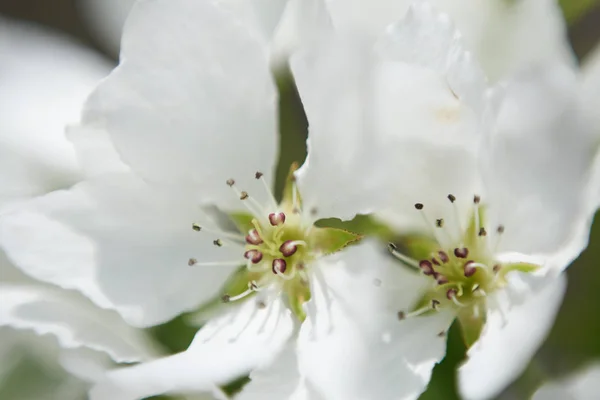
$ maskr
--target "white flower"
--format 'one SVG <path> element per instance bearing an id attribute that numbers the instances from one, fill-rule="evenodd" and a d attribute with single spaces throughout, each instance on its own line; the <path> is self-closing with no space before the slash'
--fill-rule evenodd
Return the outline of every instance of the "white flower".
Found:
<path id="1" fill-rule="evenodd" d="M 109 70 L 109 64 L 99 56 L 48 30 L 0 18 L 0 52 L 3 57 L 0 79 L 0 103 L 4 112 L 0 122 L 0 173 L 1 177 L 0 204 L 3 212 L 34 196 L 70 186 L 81 178 L 74 150 L 64 135 L 64 125 L 77 120 L 85 97 L 91 89 Z M 100 378 L 103 371 L 119 362 L 135 362 L 151 359 L 157 352 L 144 333 L 127 325 L 115 312 L 98 308 L 80 294 L 37 281 L 23 274 L 8 261 L 4 252 L 0 252 L 0 397 L 49 399 L 54 398 L 78 398 L 84 396 L 93 381 Z M 31 375 L 32 371 L 42 371 L 37 375 Z"/>
<path id="2" fill-rule="evenodd" d="M 352 163 L 357 154 L 369 154 L 375 162 L 379 151 L 368 138 L 348 137 L 341 141 L 309 141 L 310 161 L 299 171 L 297 182 L 290 176 L 281 202 L 274 201 L 271 191 L 278 147 L 277 122 L 277 95 L 270 68 L 269 45 L 233 13 L 207 0 L 156 0 L 137 3 L 129 16 L 122 43 L 122 63 L 88 98 L 81 125 L 68 131 L 88 179 L 68 190 L 52 192 L 16 208 L 0 218 L 0 241 L 13 261 L 28 274 L 43 281 L 81 292 L 102 308 L 116 310 L 128 323 L 143 327 L 158 324 L 215 299 L 218 313 L 200 330 L 186 352 L 110 373 L 92 392 L 92 399 L 139 398 L 161 393 L 202 392 L 251 371 L 253 381 L 240 396 L 249 398 L 278 390 L 283 398 L 304 394 L 327 399 L 395 398 L 399 392 L 413 397 L 425 385 L 435 357 L 413 360 L 395 356 L 411 345 L 404 342 L 383 343 L 380 339 L 381 330 L 400 336 L 403 329 L 419 332 L 421 321 L 397 327 L 395 306 L 408 307 L 415 299 L 412 291 L 392 298 L 394 308 L 385 308 L 389 296 L 371 282 L 397 272 L 391 259 L 371 243 L 358 244 L 331 255 L 358 237 L 344 231 L 314 227 L 314 220 L 327 217 L 346 219 L 371 210 L 378 201 L 378 193 L 368 190 L 372 178 Z M 426 350 L 443 353 L 444 338 L 433 338 Z M 351 65 L 338 75 L 340 90 L 345 78 L 361 72 Z M 308 179 L 314 174 L 324 177 L 322 181 Z"/>
<path id="3" fill-rule="evenodd" d="M 496 81 L 525 67 L 539 63 L 558 62 L 574 65 L 575 60 L 566 35 L 566 25 L 557 0 L 522 0 L 518 1 L 496 0 L 466 2 L 459 0 L 429 0 L 428 2 L 441 12 L 448 13 L 464 37 L 465 44 L 472 50 L 489 78 Z M 403 17 L 410 4 L 426 0 L 377 0 L 366 2 L 359 0 L 325 0 L 334 26 L 338 29 L 361 28 L 368 32 L 378 35 L 388 25 Z"/>
<path id="4" fill-rule="evenodd" d="M 567 377 L 546 383 L 538 389 L 532 398 L 534 400 L 560 400 L 565 399 L 592 400 L 597 398 L 599 389 L 600 375 L 600 364 L 591 364 L 574 373 Z"/>
<path id="5" fill-rule="evenodd" d="M 377 157 L 389 169 L 369 188 L 387 202 L 387 208 L 378 213 L 380 221 L 394 227 L 401 237 L 392 252 L 407 266 L 407 278 L 420 270 L 421 283 L 413 286 L 416 300 L 410 309 L 398 309 L 399 325 L 415 319 L 427 324 L 434 320 L 449 321 L 449 311 L 460 320 L 469 349 L 468 360 L 459 370 L 459 389 L 466 399 L 490 398 L 521 373 L 549 330 L 564 293 L 565 279 L 560 273 L 586 245 L 596 200 L 590 178 L 598 138 L 582 108 L 578 84 L 570 69 L 560 66 L 539 67 L 516 76 L 485 96 L 486 84 L 471 55 L 463 50 L 459 36 L 445 15 L 438 15 L 426 4 L 416 4 L 403 21 L 388 28 L 387 33 L 370 52 L 343 53 L 325 44 L 321 52 L 309 52 L 291 62 L 308 117 L 312 123 L 309 146 L 320 141 L 335 142 L 339 138 L 364 137 L 386 144 Z M 342 91 L 336 84 L 341 65 L 362 66 L 361 75 L 345 81 Z M 366 156 L 353 158 L 353 166 L 369 177 L 374 160 Z M 443 329 L 411 338 L 415 347 L 424 347 L 448 326 Z M 330 185 L 329 177 L 306 172 L 305 179 Z M 395 293 L 398 283 L 381 279 L 381 289 Z M 357 101 L 352 109 L 346 107 L 350 92 Z M 336 158 L 346 156 L 332 147 L 329 156 Z M 404 340 L 384 334 L 386 340 Z M 314 155 L 309 154 L 308 163 L 312 166 Z M 419 359 L 418 349 L 410 355 Z"/>

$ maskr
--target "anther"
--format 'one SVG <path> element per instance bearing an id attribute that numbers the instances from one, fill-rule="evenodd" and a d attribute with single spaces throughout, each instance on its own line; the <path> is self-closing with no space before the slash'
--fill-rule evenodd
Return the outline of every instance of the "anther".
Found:
<path id="1" fill-rule="evenodd" d="M 312 207 L 309 212 L 311 216 L 313 216 L 317 215 L 318 211 L 319 210 L 315 207 Z"/>
<path id="2" fill-rule="evenodd" d="M 442 219 L 436 219 L 436 227 L 441 228 L 444 226 L 444 220 Z"/>
<path id="3" fill-rule="evenodd" d="M 248 244 L 259 245 L 263 243 L 263 241 L 258 232 L 256 229 L 251 229 L 245 239 Z"/>
<path id="4" fill-rule="evenodd" d="M 193 230 L 198 232 L 202 230 L 202 227 L 199 225 L 195 223 L 191 225 Z"/>
<path id="5" fill-rule="evenodd" d="M 481 227 L 478 233 L 479 236 L 482 237 L 487 235 L 487 232 L 484 227 Z"/>
<path id="6" fill-rule="evenodd" d="M 398 319 L 400 320 L 404 320 L 406 317 L 406 315 L 404 311 L 398 311 L 397 316 Z"/>
<path id="7" fill-rule="evenodd" d="M 434 271 L 432 263 L 428 260 L 423 260 L 419 262 L 419 268 L 422 270 L 425 275 L 433 275 L 435 271 Z"/>
<path id="8" fill-rule="evenodd" d="M 475 195 L 473 199 L 474 204 L 479 204 L 481 200 L 481 197 L 479 195 Z"/>
<path id="9" fill-rule="evenodd" d="M 257 179 L 257 180 L 261 178 L 263 175 L 263 173 L 259 171 L 258 170 L 255 174 L 255 179 Z"/>
<path id="10" fill-rule="evenodd" d="M 467 248 L 455 248 L 454 251 L 454 255 L 459 258 L 465 258 L 468 256 L 469 252 Z"/>
<path id="11" fill-rule="evenodd" d="M 213 240 L 213 244 L 216 246 L 221 247 L 223 246 L 223 243 L 221 239 L 215 239 L 217 240 Z"/>
<path id="12" fill-rule="evenodd" d="M 233 179 L 228 179 L 226 182 L 227 185 L 231 187 L 235 184 L 235 180 Z"/>
<path id="13" fill-rule="evenodd" d="M 451 300 L 456 297 L 457 293 L 457 290 L 454 288 L 450 288 L 446 293 L 446 298 L 447 296 L 448 300 Z"/>
<path id="14" fill-rule="evenodd" d="M 434 257 L 435 258 L 431 258 L 431 262 L 435 265 L 437 266 L 441 266 L 441 263 Z"/>
<path id="15" fill-rule="evenodd" d="M 448 254 L 443 251 L 438 251 L 438 255 L 440 259 L 444 264 L 449 262 L 449 258 Z"/>
<path id="16" fill-rule="evenodd" d="M 249 250 L 244 253 L 244 257 L 249 260 L 254 264 L 258 263 L 262 260 L 263 256 L 262 252 L 261 252 L 257 250 Z"/>
<path id="17" fill-rule="evenodd" d="M 288 257 L 293 255 L 297 251 L 297 247 L 294 241 L 292 240 L 286 240 L 279 248 L 279 250 L 283 256 Z"/>
<path id="18" fill-rule="evenodd" d="M 397 251 L 398 248 L 396 244 L 389 242 L 387 247 L 390 252 L 394 252 Z"/>
<path id="19" fill-rule="evenodd" d="M 464 264 L 464 276 L 466 277 L 470 277 L 474 275 L 476 273 L 477 269 L 476 267 L 471 264 L 474 264 L 474 261 L 471 260 Z"/>
<path id="20" fill-rule="evenodd" d="M 197 262 L 197 259 L 193 258 L 190 258 L 188 262 L 189 267 L 190 266 L 194 266 Z"/>
<path id="21" fill-rule="evenodd" d="M 495 264 L 497 265 L 494 265 L 492 269 L 494 273 L 498 273 L 501 269 L 501 265 Z"/>
<path id="22" fill-rule="evenodd" d="M 439 337 L 444 337 L 446 336 L 446 332 L 445 331 L 441 331 L 436 335 Z"/>
<path id="23" fill-rule="evenodd" d="M 445 284 L 449 282 L 447 278 L 443 275 L 439 274 L 437 274 L 436 280 L 439 285 L 441 285 Z"/>
<path id="24" fill-rule="evenodd" d="M 266 307 L 266 303 L 263 301 L 257 301 L 257 303 L 256 304 L 258 309 L 265 309 Z"/>
<path id="25" fill-rule="evenodd" d="M 240 200 L 245 200 L 249 198 L 249 194 L 246 191 L 242 191 L 240 195 Z"/>
<path id="26" fill-rule="evenodd" d="M 433 310 L 437 310 L 439 305 L 440 305 L 440 301 L 436 300 L 437 299 L 432 299 L 431 302 L 431 307 Z"/>
<path id="27" fill-rule="evenodd" d="M 456 201 L 456 197 L 454 195 L 450 194 L 449 193 L 447 197 L 450 202 L 453 203 Z"/>
<path id="28" fill-rule="evenodd" d="M 221 298 L 222 302 L 227 303 L 230 301 L 231 297 L 230 295 L 226 294 L 224 294 Z"/>
<path id="29" fill-rule="evenodd" d="M 273 273 L 277 274 L 277 272 L 284 273 L 286 273 L 285 272 L 287 268 L 287 264 L 285 260 L 281 259 L 274 259 L 272 263 L 272 269 Z"/>
<path id="30" fill-rule="evenodd" d="M 502 234 L 504 232 L 505 228 L 503 225 L 499 225 L 497 228 L 497 232 L 498 234 Z"/>
<path id="31" fill-rule="evenodd" d="M 272 226 L 276 226 L 281 225 L 285 223 L 286 217 L 284 213 L 283 212 L 279 212 L 277 213 L 270 213 L 268 217 L 269 221 Z"/>
<path id="32" fill-rule="evenodd" d="M 417 203 L 416 202 L 415 207 L 417 210 L 422 210 L 424 207 L 422 203 Z"/>

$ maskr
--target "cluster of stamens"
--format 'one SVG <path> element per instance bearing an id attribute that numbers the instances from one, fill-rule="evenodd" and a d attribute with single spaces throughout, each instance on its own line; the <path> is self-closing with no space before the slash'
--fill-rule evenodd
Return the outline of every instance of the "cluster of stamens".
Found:
<path id="1" fill-rule="evenodd" d="M 415 204 L 415 209 L 420 212 L 427 223 L 431 227 L 432 235 L 436 240 L 438 248 L 432 251 L 427 258 L 416 260 L 402 253 L 395 244 L 389 243 L 389 251 L 404 263 L 418 269 L 425 275 L 432 278 L 433 282 L 432 290 L 426 295 L 427 303 L 411 313 L 399 312 L 398 317 L 402 319 L 408 316 L 419 315 L 432 310 L 437 310 L 440 305 L 451 302 L 456 307 L 468 307 L 504 283 L 499 277 L 502 265 L 495 260 L 495 255 L 499 239 L 504 230 L 504 226 L 500 225 L 496 227 L 496 241 L 493 245 L 489 240 L 487 230 L 481 225 L 480 210 L 480 196 L 474 196 L 473 203 L 472 230 L 463 230 L 460 224 L 459 214 L 455 205 L 456 197 L 450 193 L 448 200 L 453 204 L 455 221 L 458 229 L 458 237 L 446 230 L 444 218 L 435 219 L 433 225 L 426 214 L 422 203 Z M 467 231 L 472 233 L 470 238 Z"/>
<path id="2" fill-rule="evenodd" d="M 197 224 L 193 224 L 193 230 L 220 234 L 220 238 L 213 241 L 214 245 L 220 247 L 232 245 L 242 247 L 243 259 L 229 262 L 200 263 L 195 259 L 189 259 L 189 266 L 246 265 L 248 282 L 247 288 L 244 292 L 234 295 L 226 294 L 221 297 L 224 302 L 231 302 L 261 291 L 266 287 L 273 288 L 279 291 L 285 290 L 287 286 L 300 284 L 308 286 L 308 279 L 304 270 L 306 263 L 311 261 L 312 255 L 307 248 L 307 238 L 310 232 L 310 227 L 305 227 L 299 203 L 295 191 L 295 182 L 293 188 L 294 192 L 293 201 L 289 204 L 278 205 L 263 177 L 262 172 L 256 172 L 255 178 L 262 181 L 270 197 L 270 204 L 265 206 L 260 204 L 250 196 L 248 192 L 238 190 L 234 179 L 227 180 L 226 184 L 233 190 L 249 211 L 250 229 L 246 232 L 239 234 L 208 229 Z"/>

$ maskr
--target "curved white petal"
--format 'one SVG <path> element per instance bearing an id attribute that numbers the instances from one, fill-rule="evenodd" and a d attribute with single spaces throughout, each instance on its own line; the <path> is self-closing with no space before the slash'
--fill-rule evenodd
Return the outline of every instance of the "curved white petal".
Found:
<path id="1" fill-rule="evenodd" d="M 593 400 L 597 398 L 600 387 L 600 365 L 596 363 L 588 366 L 566 378 L 555 381 L 549 382 L 540 387 L 533 396 L 531 400 L 562 400 L 566 399 L 583 400 Z"/>
<path id="2" fill-rule="evenodd" d="M 428 6 L 419 6 L 392 28 L 377 44 L 358 42 L 354 37 L 335 37 L 316 50 L 300 54 L 292 60 L 292 67 L 309 121 L 308 157 L 306 163 L 298 172 L 298 182 L 305 204 L 320 211 L 317 216 L 350 218 L 357 213 L 365 213 L 386 206 L 390 209 L 381 214 L 386 222 L 407 228 L 424 229 L 422 216 L 414 211 L 414 203 L 424 203 L 433 214 L 454 213 L 446 195 L 453 194 L 467 206 L 479 187 L 476 166 L 476 153 L 479 137 L 479 115 L 474 105 L 480 107 L 486 82 L 474 62 L 462 48 L 449 21 L 435 13 Z M 421 55 L 414 49 L 430 48 Z"/>
<path id="3" fill-rule="evenodd" d="M 2 59 L 0 70 L 0 107 L 2 111 L 0 122 L 0 179 L 2 183 L 0 202 L 43 194 L 49 191 L 70 186 L 81 178 L 73 149 L 64 136 L 65 124 L 77 122 L 83 102 L 96 83 L 108 73 L 110 64 L 97 54 L 49 30 L 30 25 L 14 22 L 0 18 L 0 52 Z"/>
<path id="4" fill-rule="evenodd" d="M 574 63 L 572 52 L 566 38 L 566 27 L 560 8 L 555 0 L 524 0 L 516 2 L 497 0 L 466 2 L 459 0 L 427 0 L 438 10 L 449 14 L 465 38 L 465 42 L 474 53 L 491 79 L 496 80 L 530 64 L 559 60 L 568 63 Z M 358 28 L 374 34 L 380 34 L 386 26 L 402 18 L 411 4 L 419 3 L 419 0 L 377 0 L 366 2 L 359 0 L 326 0 L 334 25 L 338 28 Z"/>
<path id="5" fill-rule="evenodd" d="M 225 181 L 234 177 L 245 190 L 248 183 L 254 181 L 255 171 L 262 171 L 269 183 L 275 162 L 277 138 L 276 90 L 269 70 L 268 50 L 262 41 L 228 12 L 208 1 L 182 0 L 158 0 L 136 3 L 127 20 L 122 43 L 121 64 L 96 90 L 88 100 L 82 118 L 83 126 L 107 130 L 123 161 L 148 181 L 193 191 L 201 202 L 214 202 L 224 207 L 240 208 Z"/>
<path id="6" fill-rule="evenodd" d="M 205 232 L 195 232 L 190 228 L 193 222 L 203 222 L 199 208 L 185 198 L 178 198 L 175 194 L 157 190 L 129 175 L 107 175 L 102 179 L 84 182 L 67 191 L 58 191 L 31 201 L 0 218 L 0 243 L 14 263 L 26 273 L 40 280 L 80 291 L 101 307 L 115 309 L 130 323 L 137 326 L 147 326 L 161 323 L 210 299 L 217 294 L 221 284 L 234 269 L 236 260 L 243 260 L 241 248 L 213 245 L 214 236 Z M 231 266 L 190 267 L 187 262 L 192 256 L 200 262 L 233 261 Z"/>
<path id="7" fill-rule="evenodd" d="M 587 235 L 591 221 L 591 211 L 588 204 L 589 181 L 598 139 L 592 130 L 580 105 L 577 81 L 569 69 L 559 66 L 549 66 L 532 70 L 517 77 L 496 89 L 491 118 L 492 129 L 486 139 L 482 154 L 482 163 L 489 213 L 490 226 L 504 225 L 505 230 L 500 243 L 499 250 L 551 254 L 565 251 L 570 254 L 563 268 L 578 255 L 588 241 L 580 241 L 582 234 Z"/>
<path id="8" fill-rule="evenodd" d="M 85 398 L 86 393 L 90 386 L 88 378 L 93 377 L 98 370 L 104 368 L 108 365 L 108 357 L 104 354 L 91 351 L 69 350 L 60 348 L 55 338 L 47 335 L 40 336 L 32 332 L 17 330 L 2 326 L 0 330 L 0 397 L 18 400 L 33 399 L 40 400 L 73 399 Z M 63 362 L 65 357 L 70 357 L 73 353 L 77 353 L 86 358 L 77 364 L 79 374 L 73 374 L 70 368 L 74 363 L 68 366 Z"/>
<path id="9" fill-rule="evenodd" d="M 272 363 L 263 368 L 252 371 L 249 376 L 251 380 L 235 398 L 235 400 L 262 400 L 266 398 L 293 400 L 324 400 L 319 394 L 302 379 L 298 370 L 296 348 L 296 341 L 291 339 Z"/>
<path id="10" fill-rule="evenodd" d="M 459 368 L 458 375 L 459 390 L 464 399 L 470 400 L 487 399 L 495 396 L 521 374 L 535 353 L 542 344 L 552 325 L 561 304 L 566 287 L 566 275 L 561 275 L 556 278 L 549 280 L 539 291 L 530 293 L 528 297 L 522 302 L 518 301 L 507 311 L 504 319 L 498 310 L 492 308 L 488 312 L 486 324 L 480 338 L 470 349 L 467 354 L 467 361 Z"/>
<path id="11" fill-rule="evenodd" d="M 132 400 L 165 393 L 186 393 L 209 392 L 217 385 L 222 385 L 236 378 L 247 374 L 253 369 L 263 367 L 271 363 L 290 338 L 294 330 L 293 318 L 286 306 L 277 298 L 266 308 L 260 309 L 254 300 L 250 299 L 223 316 L 212 320 L 197 333 L 191 345 L 185 352 L 128 368 L 113 371 L 107 374 L 106 379 L 98 384 L 91 392 L 91 400 L 111 399 L 116 400 Z"/>
<path id="12" fill-rule="evenodd" d="M 322 279 L 316 276 L 306 320 L 302 326 L 298 341 L 298 353 L 300 373 L 324 398 L 333 400 L 396 399 L 416 399 L 425 388 L 429 380 L 433 366 L 442 359 L 445 353 L 445 337 L 438 335 L 448 328 L 453 316 L 445 313 L 427 317 L 398 320 L 397 311 L 409 311 L 419 299 L 428 282 L 415 272 L 406 270 L 386 256 L 385 252 L 373 243 L 366 243 L 346 249 L 337 260 L 333 258 L 321 262 Z"/>
<path id="13" fill-rule="evenodd" d="M 149 345 L 148 338 L 141 332 L 129 326 L 114 312 L 97 308 L 86 299 L 76 293 L 68 292 L 32 284 L 24 285 L 0 283 L 0 325 L 21 329 L 31 329 L 39 335 L 50 334 L 56 336 L 61 347 L 66 348 L 75 348 L 83 346 L 99 351 L 108 353 L 115 362 L 134 362 L 148 359 L 154 352 Z"/>

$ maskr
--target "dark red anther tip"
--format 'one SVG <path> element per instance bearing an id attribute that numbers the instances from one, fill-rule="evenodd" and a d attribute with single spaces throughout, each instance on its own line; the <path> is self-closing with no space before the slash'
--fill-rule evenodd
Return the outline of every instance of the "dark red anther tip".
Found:
<path id="1" fill-rule="evenodd" d="M 281 259 L 274 259 L 272 263 L 272 269 L 273 273 L 277 274 L 277 272 L 284 273 L 286 273 L 285 272 L 287 268 L 287 264 L 285 260 Z"/>
<path id="2" fill-rule="evenodd" d="M 279 250 L 282 255 L 286 257 L 292 256 L 297 250 L 297 247 L 292 240 L 287 240 L 289 241 L 285 241 L 280 247 Z"/>
<path id="3" fill-rule="evenodd" d="M 465 258 L 468 256 L 469 252 L 467 248 L 455 248 L 454 251 L 454 255 L 459 258 Z"/>
<path id="4" fill-rule="evenodd" d="M 452 300 L 452 298 L 456 297 L 457 293 L 457 290 L 453 288 L 450 288 L 446 293 L 446 297 L 450 300 Z"/>
<path id="5" fill-rule="evenodd" d="M 269 221 L 272 226 L 277 226 L 285 223 L 286 217 L 286 216 L 283 212 L 280 212 L 276 213 L 270 213 L 268 217 Z"/>
<path id="6" fill-rule="evenodd" d="M 449 262 L 449 258 L 448 254 L 443 251 L 438 251 L 438 255 L 440 259 L 444 264 Z"/>
<path id="7" fill-rule="evenodd" d="M 464 264 L 464 276 L 466 277 L 470 277 L 474 275 L 476 273 L 477 269 L 477 268 L 471 265 L 475 262 L 471 260 Z"/>
<path id="8" fill-rule="evenodd" d="M 252 229 L 245 238 L 245 239 L 248 244 L 259 245 L 263 243 L 263 241 L 258 232 L 256 229 Z"/>
<path id="9" fill-rule="evenodd" d="M 423 260 L 419 262 L 419 266 L 425 275 L 432 275 L 435 273 L 432 263 L 428 260 Z"/>
<path id="10" fill-rule="evenodd" d="M 250 260 L 253 264 L 257 264 L 258 263 L 262 260 L 263 256 L 262 252 L 261 252 L 257 250 L 249 250 L 244 253 L 245 258 Z"/>

